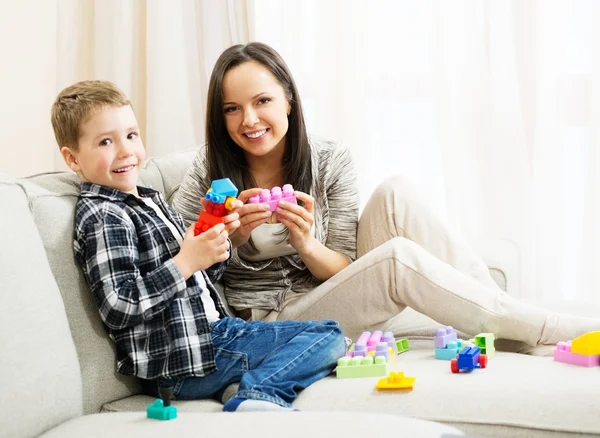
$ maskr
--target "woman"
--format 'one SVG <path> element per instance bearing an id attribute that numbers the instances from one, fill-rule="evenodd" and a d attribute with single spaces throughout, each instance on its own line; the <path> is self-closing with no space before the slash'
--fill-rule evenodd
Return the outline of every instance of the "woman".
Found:
<path id="1" fill-rule="evenodd" d="M 218 58 L 210 80 L 207 107 L 206 133 L 207 145 L 201 149 L 182 183 L 173 205 L 190 224 L 197 219 L 203 196 L 214 179 L 229 177 L 241 191 L 239 199 L 246 204 L 237 210 L 241 225 L 231 236 L 233 247 L 232 259 L 224 277 L 225 294 L 228 302 L 244 319 L 282 320 L 335 319 L 340 322 L 346 335 L 355 338 L 364 330 L 381 328 L 408 306 L 446 325 L 451 325 L 465 333 L 494 332 L 497 338 L 522 341 L 532 346 L 557 343 L 600 328 L 600 320 L 556 314 L 528 305 L 508 296 L 493 281 L 486 266 L 460 236 L 445 225 L 404 180 L 397 178 L 385 181 L 374 192 L 358 221 L 358 194 L 354 164 L 348 151 L 340 145 L 307 135 L 300 98 L 290 71 L 278 53 L 267 45 L 255 42 L 231 47 Z M 261 203 L 245 203 L 262 189 L 287 184 L 292 184 L 302 206 L 282 202 L 273 216 Z"/>

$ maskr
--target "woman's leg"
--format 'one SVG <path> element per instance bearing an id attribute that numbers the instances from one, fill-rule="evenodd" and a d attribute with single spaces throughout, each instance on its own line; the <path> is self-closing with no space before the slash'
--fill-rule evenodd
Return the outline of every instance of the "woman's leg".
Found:
<path id="1" fill-rule="evenodd" d="M 436 257 L 488 287 L 500 290 L 490 275 L 487 267 L 465 240 L 460 233 L 450 230 L 448 226 L 431 207 L 427 204 L 414 185 L 406 178 L 398 176 L 387 179 L 379 185 L 373 193 L 360 217 L 357 240 L 357 255 L 360 257 L 382 244 L 395 237 L 404 237 L 415 242 Z"/>
<path id="2" fill-rule="evenodd" d="M 379 328 L 408 306 L 445 325 L 450 325 L 470 335 L 491 331 L 498 338 L 518 340 L 533 346 L 540 344 L 554 344 L 562 340 L 569 340 L 586 332 L 600 329 L 600 320 L 558 315 L 523 303 L 494 288 L 488 287 L 433 255 L 414 242 L 404 238 L 393 238 L 363 256 L 339 273 L 309 293 L 288 304 L 277 317 L 281 320 L 290 319 L 304 320 L 321 319 L 334 319 L 339 321 L 345 335 L 356 339 L 363 330 Z"/>

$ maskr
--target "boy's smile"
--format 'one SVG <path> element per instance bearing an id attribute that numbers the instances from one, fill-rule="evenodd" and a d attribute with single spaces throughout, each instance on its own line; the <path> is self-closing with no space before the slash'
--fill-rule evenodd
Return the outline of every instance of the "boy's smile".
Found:
<path id="1" fill-rule="evenodd" d="M 78 174 L 82 181 L 89 182 L 137 195 L 137 187 L 139 170 L 145 158 L 145 150 L 140 136 L 136 118 L 130 105 L 119 107 L 106 107 L 95 112 L 81 127 L 81 136 L 78 143 L 78 151 L 73 151 L 67 148 L 61 150 L 68 165 Z"/>

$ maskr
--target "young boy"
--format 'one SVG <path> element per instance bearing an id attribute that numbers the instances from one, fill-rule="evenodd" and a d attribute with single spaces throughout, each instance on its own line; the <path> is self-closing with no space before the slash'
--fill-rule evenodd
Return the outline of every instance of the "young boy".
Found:
<path id="1" fill-rule="evenodd" d="M 122 373 L 139 377 L 148 395 L 157 396 L 159 387 L 172 387 L 176 399 L 222 398 L 225 387 L 239 381 L 239 391 L 225 403 L 223 411 L 288 409 L 298 391 L 329 374 L 345 350 L 344 338 L 336 321 L 247 322 L 229 316 L 212 283 L 220 278 L 230 256 L 230 244 L 225 227 L 222 223 L 195 237 L 192 226 L 185 231 L 182 219 L 165 201 L 159 192 L 137 185 L 145 151 L 134 112 L 124 93 L 111 83 L 102 81 L 83 81 L 64 89 L 57 97 L 52 108 L 52 126 L 65 163 L 82 179 L 81 191 L 76 207 L 74 244 L 75 258 L 82 268 L 107 331 L 117 346 L 117 370 Z M 237 212 L 226 217 L 227 228 L 233 232 L 239 225 Z"/>

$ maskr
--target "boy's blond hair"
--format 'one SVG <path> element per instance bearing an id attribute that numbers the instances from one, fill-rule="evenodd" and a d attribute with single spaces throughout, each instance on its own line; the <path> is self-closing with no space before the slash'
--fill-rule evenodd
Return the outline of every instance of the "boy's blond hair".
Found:
<path id="1" fill-rule="evenodd" d="M 120 107 L 131 104 L 124 92 L 109 81 L 88 80 L 76 83 L 66 88 L 59 93 L 52 106 L 51 113 L 51 121 L 59 148 L 66 147 L 78 152 L 78 140 L 82 137 L 81 127 L 97 110 L 109 107 Z"/>

